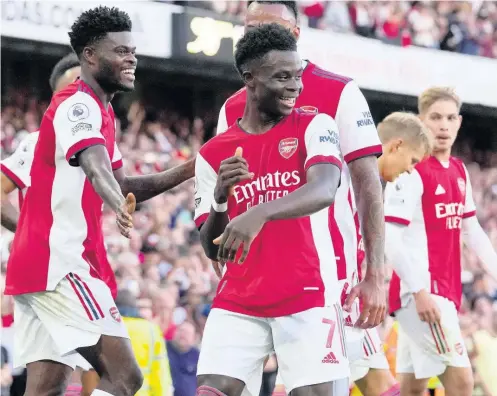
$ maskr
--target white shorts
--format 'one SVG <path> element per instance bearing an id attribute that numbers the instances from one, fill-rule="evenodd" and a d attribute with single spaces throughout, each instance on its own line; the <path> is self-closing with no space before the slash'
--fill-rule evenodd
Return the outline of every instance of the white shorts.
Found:
<path id="1" fill-rule="evenodd" d="M 369 329 L 364 331 L 364 336 L 362 345 L 363 353 L 363 357 L 357 360 L 351 361 L 351 382 L 354 382 L 365 377 L 370 369 L 389 370 L 389 365 L 383 350 L 382 343 L 377 328 Z"/>
<path id="2" fill-rule="evenodd" d="M 425 322 L 421 321 L 417 313 L 414 299 L 410 300 L 405 308 L 402 308 L 395 313 L 399 324 L 397 347 L 396 369 L 397 373 L 414 373 L 417 379 L 430 378 L 442 374 L 447 366 L 460 367 L 470 367 L 470 363 L 461 332 L 456 308 L 453 302 L 441 296 L 432 295 L 433 300 L 437 303 L 441 313 L 441 323 L 431 325 Z"/>
<path id="3" fill-rule="evenodd" d="M 328 382 L 349 377 L 350 373 L 344 337 L 343 318 L 341 308 L 338 304 L 333 306 L 314 308 L 292 315 L 274 318 L 263 318 L 244 315 L 220 309 L 213 309 L 210 313 L 205 326 L 197 371 L 197 375 L 212 374 L 223 375 L 239 379 L 245 383 L 248 393 L 254 396 L 259 394 L 265 358 L 274 351 L 278 359 L 278 370 L 287 392 L 303 386 Z"/>
<path id="4" fill-rule="evenodd" d="M 14 315 L 15 319 L 14 362 L 15 367 L 42 360 L 50 360 L 59 362 L 74 368 L 78 366 L 86 370 L 92 367 L 75 350 L 80 347 L 95 345 L 99 341 L 101 335 L 105 335 L 129 338 L 127 331 L 116 307 L 110 291 L 104 282 L 84 273 L 75 274 L 71 273 L 61 280 L 54 291 L 48 291 L 14 296 L 15 308 Z"/>

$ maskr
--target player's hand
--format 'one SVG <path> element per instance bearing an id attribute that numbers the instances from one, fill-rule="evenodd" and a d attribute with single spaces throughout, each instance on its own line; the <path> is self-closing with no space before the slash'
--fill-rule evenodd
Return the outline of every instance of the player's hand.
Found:
<path id="1" fill-rule="evenodd" d="M 242 265 L 248 254 L 251 244 L 265 223 L 266 218 L 263 212 L 256 207 L 234 218 L 226 227 L 224 233 L 212 242 L 219 245 L 218 256 L 218 261 L 222 263 L 231 262 L 235 262 L 239 249 L 243 249 L 240 257 L 237 262 Z"/>
<path id="2" fill-rule="evenodd" d="M 226 203 L 229 195 L 233 194 L 233 187 L 239 182 L 251 179 L 255 176 L 248 171 L 248 163 L 242 156 L 243 151 L 241 147 L 238 147 L 235 152 L 234 156 L 226 159 L 221 162 L 218 173 L 217 182 L 215 187 L 214 196 L 215 201 L 219 204 Z"/>
<path id="3" fill-rule="evenodd" d="M 224 265 L 221 263 L 217 261 L 211 260 L 211 264 L 213 268 L 215 273 L 220 280 L 222 277 L 222 273 Z M 218 239 L 220 240 L 219 237 Z"/>
<path id="4" fill-rule="evenodd" d="M 132 218 L 132 214 L 136 208 L 136 200 L 135 196 L 130 192 L 121 206 L 118 210 L 116 214 L 116 221 L 120 232 L 124 237 L 130 238 L 130 232 L 133 226 Z"/>
<path id="5" fill-rule="evenodd" d="M 371 277 L 372 278 L 366 278 L 351 289 L 350 293 L 347 297 L 343 307 L 346 312 L 351 312 L 353 302 L 358 297 L 362 303 L 362 308 L 359 317 L 354 326 L 362 329 L 373 328 L 379 325 L 384 320 L 386 313 L 386 293 L 383 279 Z"/>
<path id="6" fill-rule="evenodd" d="M 431 295 L 426 290 L 422 289 L 422 290 L 414 294 L 416 308 L 419 318 L 423 321 L 429 323 L 436 323 L 440 321 L 441 317 L 440 309 L 433 299 Z"/>

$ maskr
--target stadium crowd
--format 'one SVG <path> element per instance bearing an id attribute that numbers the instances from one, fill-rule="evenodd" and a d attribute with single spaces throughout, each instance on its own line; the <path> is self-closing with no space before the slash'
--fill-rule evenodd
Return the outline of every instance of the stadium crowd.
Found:
<path id="1" fill-rule="evenodd" d="M 130 240 L 122 237 L 117 228 L 114 215 L 108 211 L 104 218 L 104 232 L 109 258 L 116 275 L 119 289 L 127 289 L 136 297 L 140 316 L 159 324 L 168 346 L 172 379 L 178 396 L 194 396 L 196 387 L 196 360 L 204 326 L 218 281 L 201 247 L 192 217 L 194 208 L 193 181 L 188 181 L 169 192 L 139 205 L 134 215 L 134 229 Z M 127 174 L 142 174 L 164 170 L 185 160 L 196 153 L 211 131 L 206 131 L 202 118 L 183 118 L 167 109 L 147 109 L 136 100 L 130 107 L 126 117 L 118 123 L 119 146 L 124 158 Z M 466 251 L 464 255 L 464 301 L 461 317 L 461 323 L 477 376 L 475 394 L 497 395 L 494 357 L 497 353 L 497 279 L 492 279 L 482 272 L 476 257 Z M 36 130 L 48 104 L 33 96 L 28 90 L 16 89 L 4 93 L 1 117 L 1 137 L 2 159 L 11 154 L 25 135 Z M 459 145 L 458 152 L 467 160 L 479 219 L 497 249 L 497 167 L 482 167 L 472 160 L 476 158 L 483 159 L 483 154 L 476 157 L 469 146 Z M 9 353 L 12 347 L 7 331 L 2 338 L 2 387 L 8 388 L 11 378 Z M 2 229 L 1 240 L 2 280 L 3 282 L 12 234 Z M 12 310 L 11 299 L 2 295 L 2 316 L 8 314 Z M 387 339 L 392 320 L 385 321 L 383 334 Z M 182 352 L 172 355 L 170 351 L 179 346 Z M 496 163 L 492 158 L 486 158 L 486 163 Z M 4 320 L 2 326 L 7 327 L 11 324 Z M 13 202 L 17 205 L 17 198 L 12 196 Z"/>
<path id="2" fill-rule="evenodd" d="M 379 39 L 390 44 L 406 46 L 411 45 L 491 58 L 497 58 L 497 3 L 490 1 L 377 1 L 373 2 L 361 1 L 326 1 L 300 0 L 300 6 L 303 18 L 308 20 L 301 23 L 310 27 L 342 33 L 354 33 L 365 37 Z M 246 1 L 221 1 L 173 2 L 189 6 L 200 7 L 243 19 Z"/>

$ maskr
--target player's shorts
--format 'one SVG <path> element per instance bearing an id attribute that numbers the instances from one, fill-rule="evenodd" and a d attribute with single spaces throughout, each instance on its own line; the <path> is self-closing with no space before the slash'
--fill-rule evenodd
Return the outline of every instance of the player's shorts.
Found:
<path id="1" fill-rule="evenodd" d="M 75 350 L 81 347 L 91 346 L 97 343 L 101 335 L 105 335 L 128 338 L 128 334 L 113 300 L 110 290 L 103 281 L 84 273 L 70 273 L 60 281 L 55 290 L 14 296 L 15 307 L 14 318 L 15 316 L 14 365 L 19 366 L 42 360 L 49 360 L 62 363 L 73 368 L 79 366 L 85 370 L 92 368 Z"/>
<path id="2" fill-rule="evenodd" d="M 436 324 L 431 324 L 421 321 L 417 313 L 414 299 L 410 299 L 406 307 L 397 311 L 396 315 L 399 325 L 398 332 L 396 369 L 397 373 L 414 373 L 416 378 L 420 379 L 433 377 L 442 374 L 447 366 L 458 367 L 471 367 L 467 352 L 461 332 L 456 308 L 453 302 L 441 296 L 432 295 L 433 300 L 437 303 L 441 313 L 441 322 Z"/>
<path id="3" fill-rule="evenodd" d="M 329 382 L 349 377 L 350 373 L 346 350 L 341 305 L 314 308 L 292 315 L 274 318 L 265 318 L 249 316 L 220 309 L 213 309 L 210 313 L 205 326 L 197 371 L 197 375 L 211 374 L 228 376 L 243 381 L 250 395 L 259 395 L 264 362 L 267 356 L 275 351 L 278 361 L 278 371 L 288 393 L 292 390 L 303 386 Z"/>
<path id="4" fill-rule="evenodd" d="M 389 365 L 384 353 L 380 337 L 377 328 L 369 329 L 364 331 L 364 335 L 362 347 L 363 351 L 363 358 L 351 362 L 351 382 L 354 382 L 365 377 L 370 369 L 389 370 Z"/>

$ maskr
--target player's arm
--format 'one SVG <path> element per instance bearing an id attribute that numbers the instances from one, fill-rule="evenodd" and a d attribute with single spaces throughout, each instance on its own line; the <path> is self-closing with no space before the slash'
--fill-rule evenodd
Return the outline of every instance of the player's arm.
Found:
<path id="1" fill-rule="evenodd" d="M 308 216 L 330 206 L 334 201 L 336 192 L 340 183 L 341 167 L 338 129 L 334 120 L 326 114 L 318 114 L 309 124 L 305 132 L 305 143 L 307 155 L 304 167 L 306 172 L 306 184 L 285 196 L 253 207 L 243 214 L 232 220 L 226 228 L 220 243 L 218 256 L 220 261 L 233 261 L 239 248 L 243 244 L 243 252 L 240 258 L 240 264 L 244 261 L 248 253 L 250 245 L 264 224 L 269 221 L 295 218 Z M 327 141 L 321 141 L 320 137 L 329 137 Z"/>
<path id="2" fill-rule="evenodd" d="M 114 170 L 114 175 L 120 186 L 122 193 L 126 196 L 129 192 L 135 195 L 137 202 L 143 202 L 165 192 L 194 177 L 195 173 L 195 157 L 184 163 L 162 172 L 148 175 L 136 176 L 127 176 L 124 171 L 123 167 Z"/>
<path id="3" fill-rule="evenodd" d="M 0 165 L 1 173 L 1 224 L 10 231 L 15 232 L 19 217 L 19 212 L 12 204 L 9 199 L 8 195 L 16 189 L 22 190 L 30 184 L 30 173 L 34 152 L 34 148 L 36 144 L 38 134 L 34 133 L 29 135 L 21 141 L 14 153 L 9 157 L 3 160 Z"/>
<path id="4" fill-rule="evenodd" d="M 497 255 L 491 242 L 488 236 L 482 228 L 476 216 L 476 207 L 473 199 L 472 188 L 468 173 L 465 168 L 466 174 L 466 194 L 462 225 L 462 237 L 464 244 L 476 254 L 483 266 L 485 271 L 495 280 L 497 281 Z"/>
<path id="5" fill-rule="evenodd" d="M 221 108 L 219 113 L 218 120 L 216 128 L 216 134 L 218 135 L 226 131 L 228 128 L 227 116 L 226 111 L 226 101 Z"/>
<path id="6" fill-rule="evenodd" d="M 124 198 L 119 185 L 113 175 L 111 163 L 105 144 L 105 139 L 101 133 L 102 119 L 100 107 L 91 96 L 82 92 L 78 92 L 58 105 L 54 116 L 53 125 L 56 137 L 56 143 L 64 154 L 66 159 L 71 166 L 80 166 L 97 193 L 102 199 L 117 215 L 117 223 L 122 234 L 129 237 L 129 232 L 132 226 L 131 209 L 134 210 L 133 197 Z"/>
<path id="7" fill-rule="evenodd" d="M 13 206 L 9 199 L 9 194 L 17 188 L 13 181 L 6 176 L 2 171 L 1 174 L 1 206 L 0 210 L 1 214 L 1 225 L 10 231 L 15 233 L 19 217 L 19 213 L 17 209 Z"/>
<path id="8" fill-rule="evenodd" d="M 403 237 L 407 227 L 409 226 L 413 218 L 415 210 L 420 202 L 423 191 L 423 186 L 421 178 L 418 172 L 414 171 L 411 175 L 403 174 L 393 183 L 387 183 L 385 190 L 386 247 L 385 252 L 388 262 L 393 266 L 395 271 L 406 285 L 410 293 L 416 293 L 424 288 L 424 284 L 418 273 L 416 264 L 406 251 L 405 245 Z"/>
<path id="9" fill-rule="evenodd" d="M 248 165 L 246 161 L 243 157 L 241 148 L 238 148 L 234 156 L 226 159 L 221 162 L 218 173 L 216 173 L 209 163 L 204 158 L 201 151 L 197 156 L 196 167 L 195 220 L 197 225 L 200 229 L 200 237 L 206 256 L 212 260 L 217 260 L 218 251 L 218 247 L 213 241 L 224 232 L 226 226 L 229 222 L 228 209 L 228 198 L 234 185 L 242 181 L 252 178 L 254 175 L 248 172 Z"/>
<path id="10" fill-rule="evenodd" d="M 350 81 L 345 87 L 342 92 L 337 110 L 336 119 L 341 136 L 341 148 L 345 161 L 348 165 L 363 237 L 364 247 L 367 259 L 366 278 L 378 278 L 379 282 L 383 283 L 385 275 L 384 262 L 385 236 L 383 200 L 382 188 L 378 169 L 377 158 L 382 152 L 381 144 L 366 99 L 357 85 L 354 81 Z"/>

